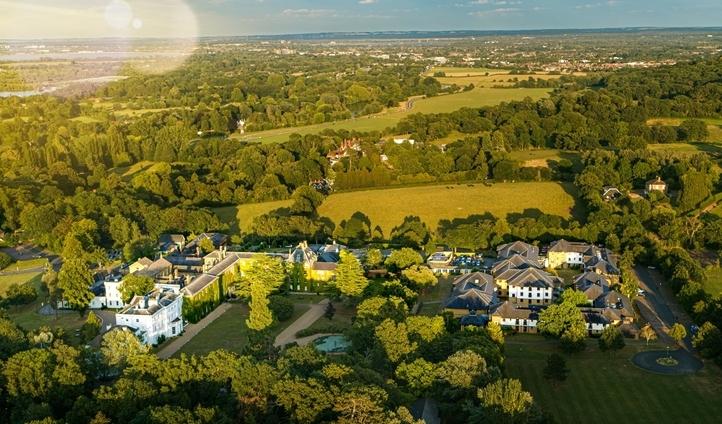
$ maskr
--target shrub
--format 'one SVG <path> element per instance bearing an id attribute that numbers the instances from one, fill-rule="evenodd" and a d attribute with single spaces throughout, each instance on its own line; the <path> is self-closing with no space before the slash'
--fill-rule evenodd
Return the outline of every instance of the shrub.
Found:
<path id="1" fill-rule="evenodd" d="M 31 303 L 37 299 L 37 293 L 34 287 L 30 285 L 26 284 L 21 285 L 15 284 L 11 284 L 6 293 L 5 302 L 10 305 L 23 305 Z"/>
<path id="2" fill-rule="evenodd" d="M 346 329 L 343 326 L 335 324 L 329 324 L 324 326 L 320 326 L 316 328 L 308 328 L 301 330 L 296 333 L 296 337 L 305 337 L 317 334 L 330 333 L 341 333 Z"/>
<path id="3" fill-rule="evenodd" d="M 293 316 L 294 306 L 293 302 L 286 298 L 281 296 L 270 296 L 269 299 L 270 302 L 269 307 L 273 313 L 274 316 L 280 321 L 287 321 Z"/>
<path id="4" fill-rule="evenodd" d="M 7 267 L 14 262 L 13 258 L 9 255 L 3 252 L 0 252 L 0 270 L 5 268 Z"/>

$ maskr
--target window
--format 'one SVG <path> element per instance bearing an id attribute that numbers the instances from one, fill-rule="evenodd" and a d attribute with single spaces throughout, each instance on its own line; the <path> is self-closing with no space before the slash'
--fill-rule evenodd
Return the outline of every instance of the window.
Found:
<path id="1" fill-rule="evenodd" d="M 172 327 L 172 334 L 175 335 L 176 333 L 176 328 L 174 327 Z"/>

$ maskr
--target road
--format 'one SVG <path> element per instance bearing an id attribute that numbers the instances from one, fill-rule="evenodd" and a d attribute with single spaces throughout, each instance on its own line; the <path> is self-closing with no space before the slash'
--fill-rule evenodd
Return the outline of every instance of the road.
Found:
<path id="1" fill-rule="evenodd" d="M 679 322 L 687 328 L 689 334 L 689 328 L 693 322 L 686 313 L 678 304 L 670 287 L 666 286 L 664 278 L 656 271 L 643 266 L 637 266 L 634 270 L 640 283 L 640 288 L 648 292 L 644 297 L 640 296 L 635 300 L 643 316 L 652 326 L 658 335 L 660 341 L 674 346 L 674 341 L 668 336 L 667 331 L 673 324 Z M 691 351 L 693 350 L 690 334 L 683 342 L 684 348 Z"/>
<path id="2" fill-rule="evenodd" d="M 302 339 L 296 338 L 296 333 L 307 328 L 324 315 L 326 307 L 329 301 L 328 299 L 324 299 L 317 304 L 311 305 L 309 309 L 295 321 L 282 331 L 276 338 L 273 345 L 277 347 L 300 341 Z"/>

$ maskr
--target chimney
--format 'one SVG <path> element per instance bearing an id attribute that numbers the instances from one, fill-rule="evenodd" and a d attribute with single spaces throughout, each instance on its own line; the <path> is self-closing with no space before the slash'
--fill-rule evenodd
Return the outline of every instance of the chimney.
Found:
<path id="1" fill-rule="evenodd" d="M 146 295 L 144 297 L 144 309 L 148 309 L 149 305 L 149 297 L 150 296 Z"/>

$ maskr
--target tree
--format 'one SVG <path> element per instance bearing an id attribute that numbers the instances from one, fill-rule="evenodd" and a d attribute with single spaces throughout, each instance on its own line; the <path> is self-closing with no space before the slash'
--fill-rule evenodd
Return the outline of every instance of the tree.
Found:
<path id="1" fill-rule="evenodd" d="M 329 301 L 326 306 L 324 310 L 324 317 L 328 319 L 328 320 L 332 320 L 335 314 L 335 308 L 332 302 Z"/>
<path id="2" fill-rule="evenodd" d="M 692 342 L 694 347 L 699 350 L 702 356 L 708 358 L 718 358 L 722 353 L 722 333 L 717 326 L 708 321 L 703 324 L 702 325 L 694 336 Z"/>
<path id="3" fill-rule="evenodd" d="M 587 296 L 583 292 L 573 289 L 567 289 L 563 291 L 561 298 L 562 302 L 567 302 L 573 305 L 578 306 L 587 305 L 589 302 Z"/>
<path id="4" fill-rule="evenodd" d="M 616 327 L 612 325 L 608 325 L 603 331 L 598 341 L 600 349 L 603 351 L 609 351 L 620 350 L 624 348 L 625 344 L 624 338 L 620 330 Z"/>
<path id="5" fill-rule="evenodd" d="M 687 333 L 686 328 L 682 324 L 676 323 L 668 330 L 669 336 L 678 344 L 686 337 Z"/>
<path id="6" fill-rule="evenodd" d="M 214 251 L 215 250 L 215 246 L 210 238 L 204 238 L 198 243 L 198 247 L 200 248 L 202 254 L 206 255 Z"/>
<path id="7" fill-rule="evenodd" d="M 364 271 L 360 263 L 356 257 L 346 250 L 340 252 L 340 259 L 336 271 L 336 278 L 335 285 L 343 295 L 353 298 L 360 296 L 368 284 L 368 280 L 364 275 Z"/>
<path id="8" fill-rule="evenodd" d="M 1 316 L 0 317 L 0 361 L 7 359 L 10 356 L 20 351 L 24 350 L 27 346 L 27 340 L 22 330 L 12 321 Z"/>
<path id="9" fill-rule="evenodd" d="M 655 340 L 657 339 L 657 335 L 651 324 L 646 324 L 640 331 L 640 333 L 641 337 L 645 339 L 647 346 L 651 340 Z"/>
<path id="10" fill-rule="evenodd" d="M 566 361 L 560 354 L 553 353 L 547 357 L 547 362 L 545 367 L 543 371 L 544 378 L 550 380 L 558 381 L 560 382 L 566 380 L 569 370 L 566 366 Z"/>
<path id="11" fill-rule="evenodd" d="M 558 338 L 562 341 L 562 345 L 567 349 L 574 350 L 582 346 L 587 333 L 585 320 L 581 312 L 574 303 L 568 301 L 550 306 L 539 313 L 538 328 L 540 332 L 554 336 Z"/>
<path id="12" fill-rule="evenodd" d="M 397 323 L 390 319 L 386 319 L 381 324 L 376 327 L 374 332 L 377 339 L 386 354 L 389 361 L 394 364 L 399 362 L 405 357 L 417 349 L 417 344 L 410 341 L 406 323 Z"/>
<path id="13" fill-rule="evenodd" d="M 107 366 L 115 368 L 123 368 L 129 363 L 141 356 L 146 354 L 150 351 L 148 346 L 143 344 L 131 331 L 121 328 L 107 332 L 103 337 L 100 350 Z"/>
<path id="14" fill-rule="evenodd" d="M 273 318 L 269 305 L 268 296 L 282 285 L 285 279 L 283 263 L 276 258 L 264 255 L 254 255 L 252 265 L 244 274 L 242 283 L 249 289 L 251 299 L 250 304 L 250 313 L 246 323 L 250 329 L 259 331 L 265 329 L 273 323 Z"/>
<path id="15" fill-rule="evenodd" d="M 132 240 L 124 245 L 123 249 L 123 255 L 125 260 L 129 262 L 133 262 L 142 257 L 152 257 L 156 248 L 156 244 L 150 237 L 143 237 Z"/>
<path id="16" fill-rule="evenodd" d="M 403 277 L 412 283 L 421 290 L 423 290 L 427 288 L 435 285 L 438 283 L 438 279 L 431 269 L 427 267 L 415 266 L 410 268 L 409 268 L 402 271 Z"/>
<path id="17" fill-rule="evenodd" d="M 67 301 L 71 308 L 81 311 L 85 310 L 95 296 L 90 289 L 93 282 L 93 277 L 84 260 L 80 258 L 70 258 L 65 260 L 58 275 L 58 286 L 62 291 L 64 300 Z"/>
<path id="18" fill-rule="evenodd" d="M 496 322 L 490 321 L 487 325 L 486 329 L 488 333 L 490 338 L 499 345 L 503 347 L 505 339 L 504 335 L 503 330 L 500 324 Z"/>
<path id="19" fill-rule="evenodd" d="M 5 382 L 5 387 L 9 395 L 15 398 L 21 398 L 25 397 L 36 400 L 41 400 L 47 398 L 54 386 L 52 378 L 53 366 L 53 359 L 50 350 L 36 348 L 19 352 L 9 358 L 5 364 L 2 372 Z"/>
<path id="20" fill-rule="evenodd" d="M 436 374 L 439 379 L 444 381 L 452 387 L 456 388 L 467 389 L 471 388 L 478 384 L 488 374 L 487 363 L 484 357 L 478 353 L 470 350 L 460 350 L 455 352 L 445 360 L 438 364 L 438 368 Z"/>
<path id="21" fill-rule="evenodd" d="M 712 181 L 707 172 L 688 171 L 680 178 L 681 188 L 678 204 L 680 209 L 683 211 L 689 211 L 693 209 L 710 195 L 710 191 L 712 186 Z"/>
<path id="22" fill-rule="evenodd" d="M 634 299 L 638 296 L 639 290 L 639 283 L 634 273 L 627 267 L 623 267 L 622 272 L 622 282 L 620 290 L 623 295 L 630 299 Z"/>
<path id="23" fill-rule="evenodd" d="M 155 282 L 153 278 L 147 276 L 136 274 L 131 274 L 122 279 L 122 283 L 119 287 L 123 302 L 127 303 L 130 302 L 135 295 L 144 296 L 151 292 L 155 286 Z"/>
<path id="24" fill-rule="evenodd" d="M 269 307 L 278 321 L 287 321 L 292 317 L 294 309 L 294 303 L 286 297 L 274 295 L 269 297 Z"/>
<path id="25" fill-rule="evenodd" d="M 379 249 L 369 249 L 365 257 L 365 266 L 370 269 L 374 269 L 381 265 L 383 261 L 383 255 Z"/>
<path id="26" fill-rule="evenodd" d="M 404 248 L 393 251 L 385 261 L 385 265 L 395 270 L 402 270 L 410 267 L 414 265 L 420 265 L 424 260 L 418 252 L 410 248 Z"/>
<path id="27" fill-rule="evenodd" d="M 422 396 L 424 392 L 430 388 L 436 379 L 436 365 L 421 358 L 409 363 L 400 363 L 395 372 L 396 377 L 406 382 L 406 384 L 415 396 Z"/>
<path id="28" fill-rule="evenodd" d="M 296 189 L 292 195 L 293 203 L 290 210 L 295 214 L 315 215 L 318 208 L 322 203 L 324 199 L 323 195 L 313 188 L 307 185 L 305 185 Z"/>
<path id="29" fill-rule="evenodd" d="M 96 337 L 99 334 L 102 323 L 95 313 L 91 311 L 81 329 L 82 334 L 85 341 L 89 341 Z"/>
<path id="30" fill-rule="evenodd" d="M 477 395 L 486 414 L 488 422 L 522 423 L 527 422 L 527 418 L 531 410 L 533 403 L 533 399 L 530 393 L 523 390 L 520 381 L 515 379 L 500 379 L 478 390 Z M 472 420 L 475 422 L 482 422 L 477 420 Z"/>

